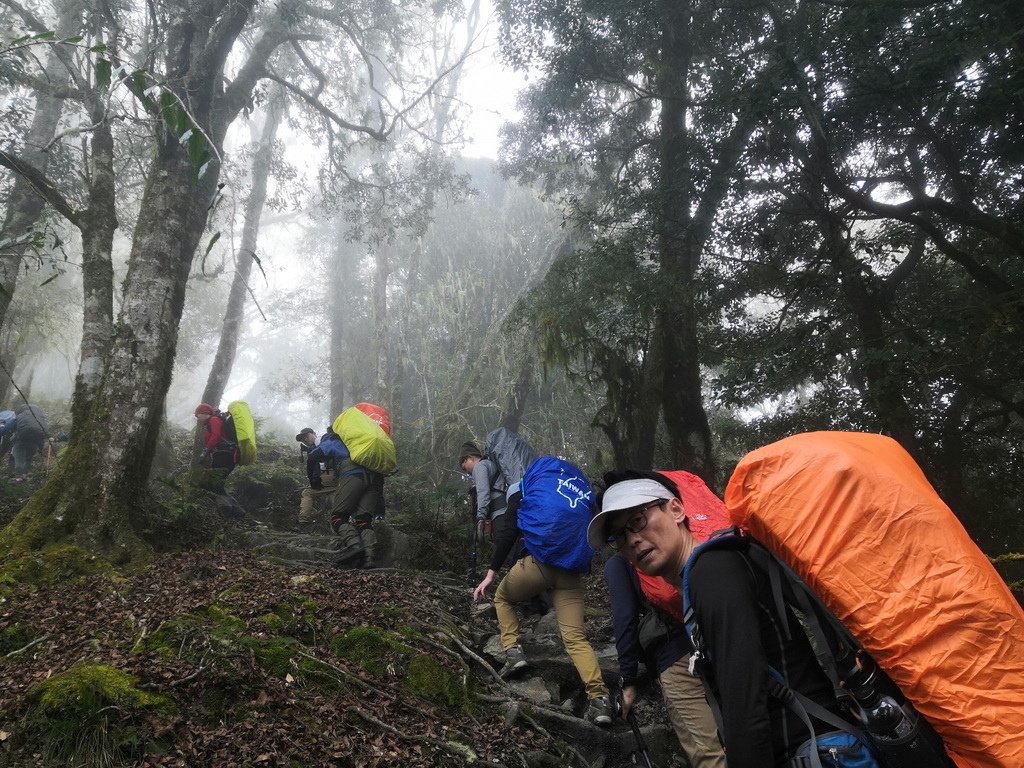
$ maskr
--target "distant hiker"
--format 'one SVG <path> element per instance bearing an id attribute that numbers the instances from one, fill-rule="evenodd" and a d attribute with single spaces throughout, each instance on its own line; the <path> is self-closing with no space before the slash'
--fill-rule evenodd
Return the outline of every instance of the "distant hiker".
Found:
<path id="1" fill-rule="evenodd" d="M 636 569 L 623 554 L 617 553 L 605 563 L 604 576 L 609 590 L 623 701 L 622 717 L 627 718 L 637 697 L 639 661 L 643 661 L 647 669 L 657 675 L 671 723 L 692 768 L 725 768 L 726 763 L 713 715 L 705 697 L 702 682 L 688 670 L 693 649 L 684 625 L 679 590 L 660 577 L 652 577 Z"/>
<path id="2" fill-rule="evenodd" d="M 383 474 L 367 469 L 353 461 L 348 448 L 340 436 L 332 430 L 326 432 L 318 445 L 310 450 L 307 456 L 307 462 L 333 464 L 335 488 L 331 511 L 331 528 L 338 536 L 339 551 L 334 563 L 339 567 L 371 569 L 377 567 L 376 534 L 373 528 L 374 519 L 384 517 Z"/>
<path id="3" fill-rule="evenodd" d="M 336 488 L 333 457 L 325 461 L 319 458 L 310 456 L 317 443 L 315 431 L 309 427 L 305 427 L 296 435 L 296 439 L 300 444 L 300 455 L 304 455 L 309 487 L 303 489 L 301 493 L 298 520 L 300 527 L 309 527 L 314 521 L 314 505 L 317 498 L 325 497 L 330 499 Z M 328 433 L 333 434 L 329 427 Z"/>
<path id="4" fill-rule="evenodd" d="M 495 548 L 488 573 L 473 591 L 474 602 L 483 598 L 519 534 L 524 536 L 524 556 L 513 565 L 498 585 L 494 599 L 506 661 L 499 674 L 504 678 L 529 665 L 519 639 L 519 620 L 514 606 L 546 592 L 550 594 L 563 643 L 584 685 L 589 702 L 584 717 L 600 726 L 610 726 L 614 716 L 608 688 L 603 679 L 597 657 L 584 632 L 584 588 L 581 574 L 588 571 L 594 553 L 586 543 L 585 530 L 593 509 L 592 491 L 583 473 L 569 463 L 554 457 L 541 457 L 529 465 L 504 514 L 507 519 L 495 535 Z"/>
<path id="5" fill-rule="evenodd" d="M 245 511 L 226 493 L 225 485 L 226 479 L 237 465 L 239 458 L 237 442 L 233 422 L 229 415 L 206 403 L 201 403 L 194 411 L 195 418 L 203 430 L 203 450 L 199 460 L 200 465 L 212 470 L 208 478 L 204 478 L 204 486 L 217 498 L 217 510 L 223 517 L 242 517 Z"/>
<path id="6" fill-rule="evenodd" d="M 16 425 L 16 413 L 12 410 L 0 411 L 0 459 L 4 456 L 11 450 L 11 446 Z"/>
<path id="7" fill-rule="evenodd" d="M 504 526 L 506 519 L 504 514 L 507 506 L 506 492 L 507 486 L 495 461 L 483 455 L 478 446 L 473 441 L 467 441 L 462 446 L 459 457 L 459 468 L 472 478 L 473 484 L 471 495 L 475 503 L 475 520 L 477 541 L 482 541 L 489 523 L 491 537 L 497 537 L 500 529 Z"/>
<path id="8" fill-rule="evenodd" d="M 740 550 L 711 550 L 700 557 L 692 568 L 689 585 L 693 609 L 714 668 L 710 680 L 705 681 L 721 708 L 721 735 L 730 768 L 758 768 L 790 766 L 790 759 L 811 734 L 803 721 L 769 693 L 768 667 L 781 671 L 788 686 L 824 709 L 835 708 L 835 691 L 822 669 L 794 613 L 786 612 L 786 624 L 780 622 L 775 611 L 764 608 L 775 605 L 768 575 L 750 562 Z M 633 565 L 648 575 L 659 576 L 679 589 L 684 566 L 699 542 L 689 530 L 687 511 L 671 481 L 655 472 L 618 472 L 605 475 L 607 488 L 600 500 L 601 510 L 589 525 L 588 538 L 592 547 L 600 547 L 609 541 Z"/>
<path id="9" fill-rule="evenodd" d="M 11 438 L 11 465 L 15 471 L 23 471 L 28 469 L 35 455 L 43 449 L 48 435 L 48 424 L 40 407 L 32 404 L 23 404 L 15 407 L 15 424 L 13 434 Z"/>

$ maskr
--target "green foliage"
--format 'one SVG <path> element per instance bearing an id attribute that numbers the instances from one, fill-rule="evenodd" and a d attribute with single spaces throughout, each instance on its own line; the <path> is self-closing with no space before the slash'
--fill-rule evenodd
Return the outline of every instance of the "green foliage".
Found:
<path id="1" fill-rule="evenodd" d="M 137 678 L 111 666 L 80 663 L 37 684 L 29 691 L 34 705 L 26 716 L 23 737 L 30 742 L 38 742 L 40 752 L 55 762 L 99 768 L 111 768 L 137 758 L 147 744 L 147 730 L 143 723 L 146 713 L 170 711 L 170 704 L 167 699 L 139 689 Z"/>

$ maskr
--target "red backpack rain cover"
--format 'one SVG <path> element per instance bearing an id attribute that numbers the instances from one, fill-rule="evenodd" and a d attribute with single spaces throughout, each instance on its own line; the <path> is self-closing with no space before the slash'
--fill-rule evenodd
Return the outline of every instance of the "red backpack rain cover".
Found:
<path id="1" fill-rule="evenodd" d="M 997 572 L 902 447 L 890 438 L 871 434 L 820 432 L 793 436 L 750 453 L 738 465 L 728 484 L 725 501 L 733 522 L 750 533 L 794 569 L 869 652 L 940 735 L 959 768 L 1022 768 L 1024 757 L 1024 613 Z"/>

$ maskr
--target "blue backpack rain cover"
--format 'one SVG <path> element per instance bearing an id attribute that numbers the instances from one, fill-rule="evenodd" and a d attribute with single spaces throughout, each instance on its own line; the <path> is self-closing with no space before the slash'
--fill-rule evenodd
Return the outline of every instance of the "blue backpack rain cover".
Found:
<path id="1" fill-rule="evenodd" d="M 594 502 L 592 489 L 583 472 L 570 463 L 554 457 L 546 456 L 537 459 L 529 465 L 522 482 L 522 499 L 518 512 L 518 526 L 523 535 L 525 548 L 538 562 L 577 573 L 588 572 L 594 553 L 587 540 L 586 531 L 593 514 Z"/>

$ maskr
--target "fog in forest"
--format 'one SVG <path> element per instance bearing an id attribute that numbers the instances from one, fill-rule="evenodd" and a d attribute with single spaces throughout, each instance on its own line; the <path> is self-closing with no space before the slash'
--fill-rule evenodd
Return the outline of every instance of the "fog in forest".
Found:
<path id="1" fill-rule="evenodd" d="M 653 5 L 574 3 L 563 12 L 532 0 L 419 3 L 125 3 L 114 9 L 77 0 L 11 1 L 0 5 L 0 201 L 5 212 L 0 303 L 0 404 L 40 403 L 78 464 L 59 470 L 91 482 L 92 492 L 66 485 L 55 508 L 97 492 L 115 506 L 133 505 L 168 468 L 170 445 L 192 428 L 198 403 L 248 402 L 262 443 L 288 451 L 302 426 L 322 432 L 347 406 L 366 400 L 390 411 L 403 482 L 423 490 L 455 483 L 458 446 L 504 424 L 525 434 L 542 453 L 566 456 L 595 477 L 615 466 L 684 467 L 722 492 L 737 460 L 751 449 L 801 431 L 844 430 L 889 434 L 907 450 L 981 543 L 996 552 L 1014 548 L 1022 532 L 1021 263 L 1022 248 L 1020 58 L 1009 7 L 937 2 L 881 8 L 798 3 L 717 13 L 707 3 L 664 15 Z"/>

